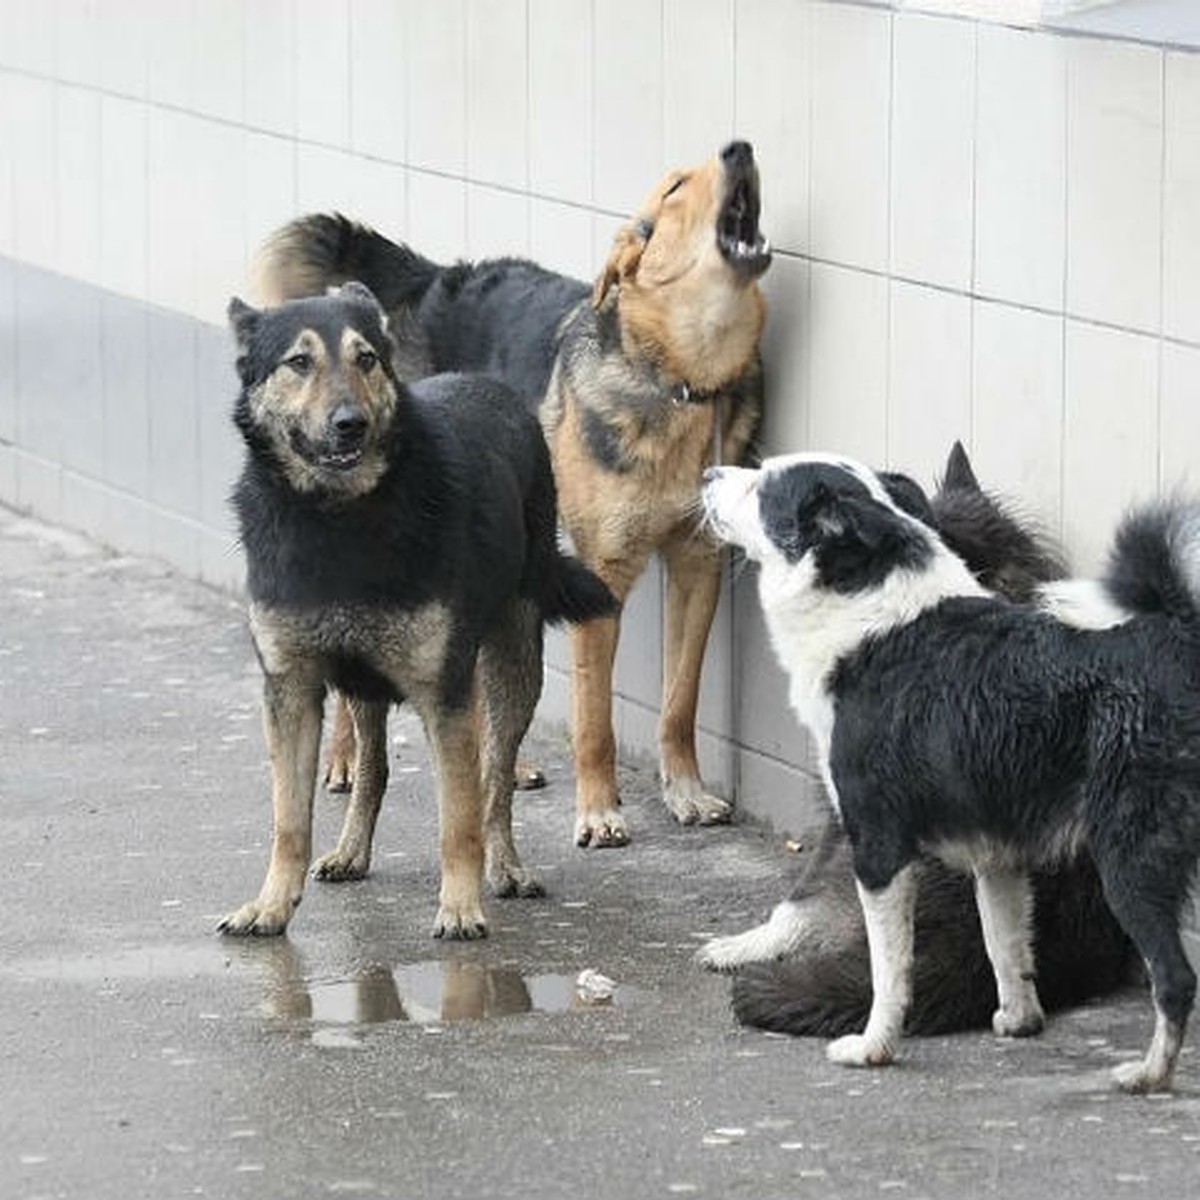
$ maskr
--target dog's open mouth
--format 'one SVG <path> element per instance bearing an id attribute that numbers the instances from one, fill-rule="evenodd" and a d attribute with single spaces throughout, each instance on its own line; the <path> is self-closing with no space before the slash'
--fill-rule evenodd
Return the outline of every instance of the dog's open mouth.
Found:
<path id="1" fill-rule="evenodd" d="M 316 458 L 317 464 L 324 469 L 340 472 L 351 470 L 361 462 L 364 456 L 364 450 L 361 445 L 352 449 L 326 450 L 319 453 Z"/>
<path id="2" fill-rule="evenodd" d="M 759 229 L 760 202 L 757 189 L 751 176 L 743 176 L 733 183 L 729 197 L 718 219 L 717 228 L 718 246 L 723 257 L 734 268 L 751 276 L 757 276 L 766 270 L 771 260 L 771 246 Z"/>
<path id="3" fill-rule="evenodd" d="M 288 435 L 292 451 L 300 458 L 319 469 L 333 473 L 343 473 L 353 470 L 363 461 L 366 451 L 366 440 L 357 440 L 353 442 L 339 441 L 335 439 L 313 439 L 307 436 L 298 428 L 293 428 Z"/>

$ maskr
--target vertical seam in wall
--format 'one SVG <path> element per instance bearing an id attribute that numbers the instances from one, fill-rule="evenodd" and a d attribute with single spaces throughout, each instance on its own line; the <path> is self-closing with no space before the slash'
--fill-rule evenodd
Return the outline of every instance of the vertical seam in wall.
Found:
<path id="1" fill-rule="evenodd" d="M 524 185 L 525 207 L 524 215 L 525 233 L 524 238 L 527 256 L 533 257 L 533 232 L 531 162 L 531 150 L 532 134 L 531 125 L 532 103 L 532 56 L 531 33 L 532 28 L 531 9 L 532 0 L 524 1 L 525 90 L 524 135 Z"/>
<path id="2" fill-rule="evenodd" d="M 468 126 L 470 119 L 469 99 L 470 95 L 469 74 L 470 59 L 469 50 L 469 14 L 467 8 L 467 0 L 458 0 L 461 33 L 460 46 L 460 62 L 462 81 L 463 118 L 460 147 L 462 168 L 461 183 L 461 227 L 465 244 L 470 245 L 469 205 L 470 175 Z"/>
<path id="3" fill-rule="evenodd" d="M 1161 494 L 1164 482 L 1163 441 L 1163 379 L 1165 364 L 1165 266 L 1167 162 L 1167 49 L 1162 49 L 1159 54 L 1160 84 L 1160 166 L 1159 189 L 1159 263 L 1157 365 L 1155 426 L 1155 491 Z"/>
<path id="4" fill-rule="evenodd" d="M 806 133 L 806 206 L 804 230 L 805 252 L 811 256 L 813 250 L 812 233 L 813 200 L 815 87 L 814 70 L 816 31 L 816 19 L 813 5 L 806 0 L 805 7 L 806 74 L 807 84 L 805 125 Z M 805 407 L 803 433 L 806 446 L 812 447 L 812 424 L 814 396 L 811 343 L 805 350 L 804 385 L 804 399 Z M 805 264 L 805 283 L 803 291 L 804 314 L 802 328 L 811 335 L 812 326 L 813 265 L 811 260 Z"/>
<path id="5" fill-rule="evenodd" d="M 299 207 L 300 187 L 300 141 L 298 125 L 299 73 L 298 48 L 298 7 L 300 0 L 293 0 L 289 7 L 289 48 L 291 63 L 289 86 L 290 94 L 288 107 L 290 119 L 290 127 L 289 134 L 291 146 L 292 168 L 292 189 L 291 206 L 294 212 Z"/>
<path id="6" fill-rule="evenodd" d="M 348 0 L 342 0 L 345 34 L 344 44 L 346 101 L 347 120 L 346 133 L 346 153 L 357 156 L 358 152 L 355 133 L 355 112 L 353 79 L 354 75 L 353 58 L 353 29 L 352 25 L 353 15 Z"/>
<path id="7" fill-rule="evenodd" d="M 590 74 L 588 85 L 589 182 L 589 206 L 591 214 L 590 235 L 589 258 L 595 259 L 596 221 L 596 107 L 596 89 L 597 75 L 596 52 L 596 0 L 589 0 L 588 15 L 590 29 L 588 51 Z"/>
<path id="8" fill-rule="evenodd" d="M 968 436 L 972 451 L 976 449 L 976 428 L 975 365 L 977 255 L 978 222 L 977 201 L 978 184 L 979 102 L 980 23 L 975 23 L 973 32 L 972 100 L 970 155 L 970 260 L 968 295 Z"/>
<path id="9" fill-rule="evenodd" d="M 728 15 L 731 93 L 730 98 L 730 124 L 728 128 L 727 141 L 740 137 L 738 128 L 737 79 L 737 0 L 727 0 L 728 7 L 727 11 Z"/>
<path id="10" fill-rule="evenodd" d="M 896 97 L 896 81 L 895 58 L 896 54 L 895 13 L 890 11 L 886 17 L 888 24 L 888 62 L 887 115 L 885 189 L 887 208 L 886 236 L 887 272 L 883 389 L 884 421 L 884 460 L 891 465 L 891 375 L 893 334 L 894 250 L 894 201 L 893 190 L 894 168 L 894 125 Z"/>
<path id="11" fill-rule="evenodd" d="M 1063 91 L 1063 196 L 1062 311 L 1060 315 L 1059 430 L 1058 459 L 1058 540 L 1065 544 L 1066 530 L 1066 451 L 1068 428 L 1068 393 L 1069 381 L 1067 312 L 1070 274 L 1071 134 L 1071 83 L 1073 68 L 1071 44 L 1067 42 L 1063 59 L 1062 87 Z"/>

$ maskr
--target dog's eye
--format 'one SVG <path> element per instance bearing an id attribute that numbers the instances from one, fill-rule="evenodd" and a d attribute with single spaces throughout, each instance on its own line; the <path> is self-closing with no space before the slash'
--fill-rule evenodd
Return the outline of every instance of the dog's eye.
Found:
<path id="1" fill-rule="evenodd" d="M 307 375 L 312 371 L 314 364 L 312 356 L 306 353 L 297 353 L 284 360 L 284 364 L 298 375 L 303 376 Z"/>
<path id="2" fill-rule="evenodd" d="M 356 364 L 360 372 L 364 374 L 369 374 L 375 367 L 378 363 L 378 356 L 372 351 L 364 350 L 359 352 L 356 358 Z"/>
<path id="3" fill-rule="evenodd" d="M 663 199 L 667 199 L 679 189 L 687 180 L 687 176 L 680 176 L 670 185 L 664 194 Z"/>

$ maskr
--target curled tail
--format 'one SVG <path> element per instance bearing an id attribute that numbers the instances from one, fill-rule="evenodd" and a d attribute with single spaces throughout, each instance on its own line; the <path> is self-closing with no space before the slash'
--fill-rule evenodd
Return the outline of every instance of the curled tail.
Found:
<path id="1" fill-rule="evenodd" d="M 1133 512 L 1123 521 L 1116 534 L 1103 580 L 1104 589 L 1113 602 L 1130 614 L 1161 614 L 1193 621 L 1200 619 L 1200 502 L 1174 499 L 1146 506 Z"/>
<path id="2" fill-rule="evenodd" d="M 328 288 L 354 279 L 367 285 L 387 312 L 416 307 L 442 268 L 405 245 L 395 243 L 374 230 L 337 213 L 319 213 L 297 218 L 274 233 L 262 247 L 255 264 L 255 281 L 260 300 L 269 305 L 306 296 L 323 294 Z"/>

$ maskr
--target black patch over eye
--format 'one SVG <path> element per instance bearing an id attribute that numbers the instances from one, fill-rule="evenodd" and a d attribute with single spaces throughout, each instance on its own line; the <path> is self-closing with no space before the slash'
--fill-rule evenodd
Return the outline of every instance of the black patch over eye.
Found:
<path id="1" fill-rule="evenodd" d="M 313 357 L 307 353 L 302 352 L 290 356 L 284 360 L 284 365 L 288 367 L 298 375 L 303 376 L 310 374 L 314 366 Z"/>
<path id="2" fill-rule="evenodd" d="M 379 361 L 377 354 L 369 350 L 362 350 L 358 352 L 355 360 L 357 368 L 364 374 L 369 374 L 377 365 Z"/>

